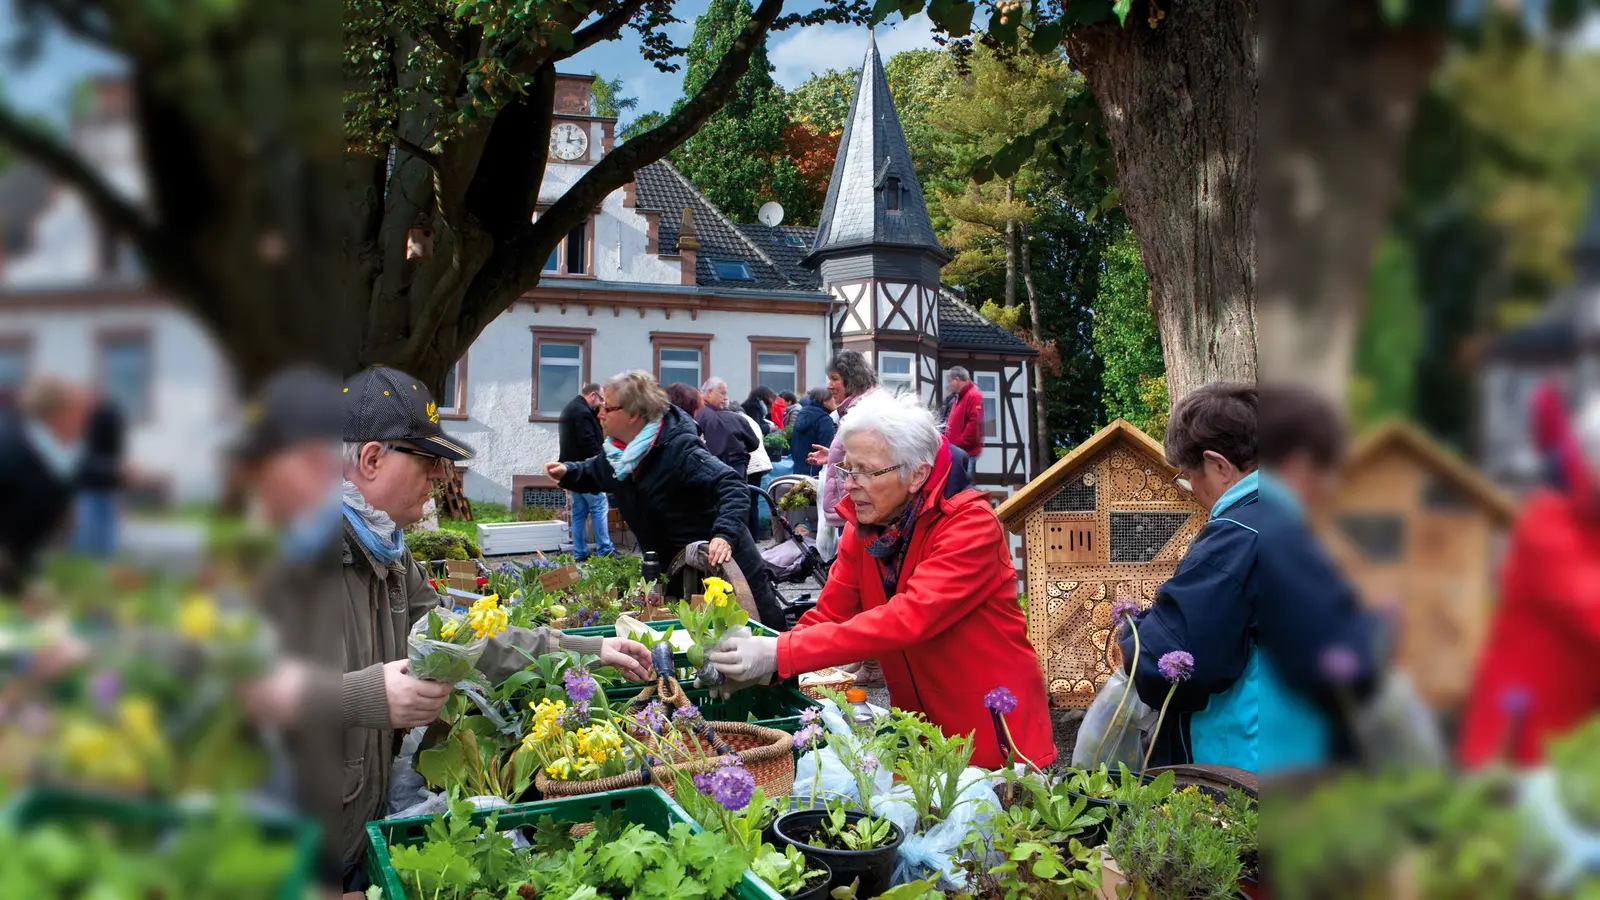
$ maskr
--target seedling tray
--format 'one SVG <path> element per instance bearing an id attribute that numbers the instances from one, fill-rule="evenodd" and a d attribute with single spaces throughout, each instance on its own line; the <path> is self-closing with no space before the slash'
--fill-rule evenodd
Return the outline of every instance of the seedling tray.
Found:
<path id="1" fill-rule="evenodd" d="M 148 832 L 157 838 L 162 830 L 208 817 L 210 810 L 205 804 L 179 806 L 158 801 L 102 795 L 60 785 L 41 785 L 25 789 L 0 811 L 0 816 L 22 829 L 52 823 L 81 823 L 102 822 L 133 832 Z M 276 894 L 279 900 L 299 900 L 307 895 L 319 851 L 320 827 L 311 820 L 257 813 L 254 817 L 267 838 L 295 844 L 295 858 Z"/>
<path id="2" fill-rule="evenodd" d="M 491 815 L 498 814 L 497 827 L 502 830 L 534 826 L 542 817 L 549 816 L 558 822 L 587 823 L 621 810 L 625 823 L 642 825 L 663 835 L 674 823 L 689 823 L 697 832 L 703 829 L 673 799 L 658 787 L 649 786 L 514 805 L 497 810 L 476 811 L 472 816 L 474 824 L 483 824 Z M 425 842 L 425 827 L 433 820 L 429 815 L 368 822 L 368 872 L 373 883 L 383 888 L 385 900 L 403 900 L 407 896 L 391 861 L 389 850 L 390 845 L 415 846 Z M 738 900 L 782 900 L 781 896 L 748 870 L 732 894 Z"/>

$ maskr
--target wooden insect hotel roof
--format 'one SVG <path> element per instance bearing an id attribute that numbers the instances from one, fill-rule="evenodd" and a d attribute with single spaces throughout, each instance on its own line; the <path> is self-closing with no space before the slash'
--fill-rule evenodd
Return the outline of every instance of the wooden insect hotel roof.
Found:
<path id="1" fill-rule="evenodd" d="M 1402 453 L 1444 478 L 1471 499 L 1500 526 L 1509 525 L 1517 515 L 1517 502 L 1511 495 L 1497 486 L 1466 460 L 1410 423 L 1396 419 L 1378 425 L 1363 436 L 1352 451 L 1346 465 L 1346 478 L 1359 477 L 1364 467 L 1385 453 L 1394 452 Z"/>
<path id="2" fill-rule="evenodd" d="M 1067 484 L 1103 450 L 1108 448 L 1119 438 L 1130 442 L 1164 465 L 1164 448 L 1143 431 L 1124 419 L 1118 418 L 1103 428 L 1012 495 L 998 507 L 997 514 L 1005 528 L 1014 533 L 1022 533 L 1027 516 L 1041 506 Z"/>

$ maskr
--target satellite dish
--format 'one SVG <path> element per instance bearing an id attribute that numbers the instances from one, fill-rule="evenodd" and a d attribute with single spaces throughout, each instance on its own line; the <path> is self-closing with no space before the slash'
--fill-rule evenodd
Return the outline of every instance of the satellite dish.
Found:
<path id="1" fill-rule="evenodd" d="M 770 201 L 762 205 L 758 213 L 759 221 L 769 227 L 776 227 L 782 222 L 784 215 L 784 208 L 777 201 Z"/>

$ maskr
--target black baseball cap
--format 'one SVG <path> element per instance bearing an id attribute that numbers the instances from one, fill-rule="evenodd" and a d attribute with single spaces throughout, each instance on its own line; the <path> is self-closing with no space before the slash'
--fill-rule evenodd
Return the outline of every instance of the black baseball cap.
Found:
<path id="1" fill-rule="evenodd" d="M 262 460 L 309 440 L 318 440 L 333 443 L 340 439 L 342 413 L 338 378 L 331 372 L 311 365 L 296 365 L 283 370 L 268 379 L 255 397 L 244 406 L 239 428 L 232 442 L 232 454 L 241 461 L 250 462 Z"/>
<path id="2" fill-rule="evenodd" d="M 345 442 L 388 441 L 404 441 L 449 460 L 461 461 L 473 458 L 473 450 L 467 445 L 444 434 L 440 426 L 437 403 L 426 386 L 418 379 L 397 369 L 379 365 L 371 367 L 347 379 L 342 390 L 343 404 L 343 437 Z"/>

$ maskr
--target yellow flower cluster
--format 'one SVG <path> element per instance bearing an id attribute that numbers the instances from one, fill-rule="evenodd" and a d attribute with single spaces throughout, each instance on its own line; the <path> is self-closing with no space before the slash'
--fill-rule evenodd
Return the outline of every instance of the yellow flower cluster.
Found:
<path id="1" fill-rule="evenodd" d="M 220 620 L 218 609 L 209 596 L 197 593 L 188 597 L 182 604 L 177 614 L 176 629 L 179 635 L 190 640 L 203 641 L 210 640 L 216 635 Z"/>
<path id="2" fill-rule="evenodd" d="M 442 624 L 440 631 L 441 637 L 445 640 L 452 640 L 458 632 L 460 624 L 460 620 L 451 619 Z"/>
<path id="3" fill-rule="evenodd" d="M 627 760 L 624 736 L 613 723 L 604 722 L 569 731 L 562 727 L 561 719 L 567 708 L 565 701 L 544 699 L 535 706 L 532 727 L 522 740 L 520 751 L 531 755 L 551 779 L 560 780 L 588 780 L 618 774 L 626 768 Z"/>
<path id="4" fill-rule="evenodd" d="M 166 739 L 160 729 L 157 709 L 149 699 L 130 695 L 118 703 L 116 727 L 84 719 L 69 720 L 64 726 L 61 742 L 64 758 L 71 769 L 94 781 L 119 786 L 134 786 L 143 782 L 145 763 L 164 757 L 168 750 Z"/>
<path id="5" fill-rule="evenodd" d="M 720 578 L 711 577 L 704 580 L 704 596 L 707 603 L 717 608 L 725 608 L 732 594 L 732 587 L 730 583 Z"/>
<path id="6" fill-rule="evenodd" d="M 528 736 L 536 741 L 550 740 L 558 735 L 563 730 L 560 721 L 567 708 L 565 701 L 544 698 L 534 708 L 533 727 Z M 525 737 L 524 743 L 525 747 L 528 742 Z"/>
<path id="7" fill-rule="evenodd" d="M 608 723 L 600 723 L 579 730 L 577 734 L 578 750 L 596 765 L 602 764 L 612 757 L 621 754 L 623 746 L 623 738 L 614 726 Z"/>
<path id="8" fill-rule="evenodd" d="M 505 630 L 509 623 L 509 613 L 499 605 L 499 599 L 496 593 L 481 598 L 473 603 L 468 612 L 468 621 L 478 639 L 495 637 Z"/>

